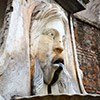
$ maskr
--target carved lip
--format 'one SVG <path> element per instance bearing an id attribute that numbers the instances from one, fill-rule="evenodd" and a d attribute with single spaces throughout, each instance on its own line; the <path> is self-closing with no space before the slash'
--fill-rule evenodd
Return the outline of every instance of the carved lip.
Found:
<path id="1" fill-rule="evenodd" d="M 64 60 L 61 58 L 56 58 L 55 60 L 55 57 L 52 61 L 52 64 L 57 64 L 61 63 L 64 64 Z"/>

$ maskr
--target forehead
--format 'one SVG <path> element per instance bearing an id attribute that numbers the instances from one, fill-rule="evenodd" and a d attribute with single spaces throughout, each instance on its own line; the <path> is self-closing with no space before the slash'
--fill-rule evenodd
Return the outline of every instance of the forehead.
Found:
<path id="1" fill-rule="evenodd" d="M 49 28 L 53 29 L 52 28 L 58 31 L 60 33 L 58 34 L 65 35 L 65 31 L 63 22 L 60 20 L 53 20 L 55 21 L 48 22 L 45 27 L 47 30 L 47 28 L 51 29 Z"/>

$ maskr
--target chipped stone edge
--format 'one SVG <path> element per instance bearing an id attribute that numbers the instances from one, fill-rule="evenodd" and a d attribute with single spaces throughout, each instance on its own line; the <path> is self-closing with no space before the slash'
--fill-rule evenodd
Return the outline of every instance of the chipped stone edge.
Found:
<path id="1" fill-rule="evenodd" d="M 93 26 L 100 30 L 100 24 L 99 24 L 96 22 L 89 20 L 89 19 L 82 16 L 78 14 L 75 14 L 72 16 L 80 20 Z"/>

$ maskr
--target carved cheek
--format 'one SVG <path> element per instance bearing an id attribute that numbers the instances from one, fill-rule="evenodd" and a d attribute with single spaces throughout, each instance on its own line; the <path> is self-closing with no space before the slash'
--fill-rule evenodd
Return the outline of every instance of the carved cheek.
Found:
<path id="1" fill-rule="evenodd" d="M 38 42 L 38 56 L 42 59 L 48 58 L 52 53 L 53 49 L 53 40 L 48 39 L 46 36 L 41 36 Z"/>

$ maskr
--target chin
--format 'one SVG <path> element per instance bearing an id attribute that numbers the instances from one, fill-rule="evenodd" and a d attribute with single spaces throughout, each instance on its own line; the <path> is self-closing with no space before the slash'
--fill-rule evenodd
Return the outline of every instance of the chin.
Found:
<path id="1" fill-rule="evenodd" d="M 62 66 L 60 66 L 61 64 L 64 65 L 64 59 L 62 57 L 54 56 L 50 61 L 50 59 L 46 61 L 42 61 L 41 66 L 43 72 L 44 78 L 45 85 L 46 83 L 47 85 L 50 84 L 51 81 L 53 76 L 54 76 L 55 71 L 60 67 Z"/>

